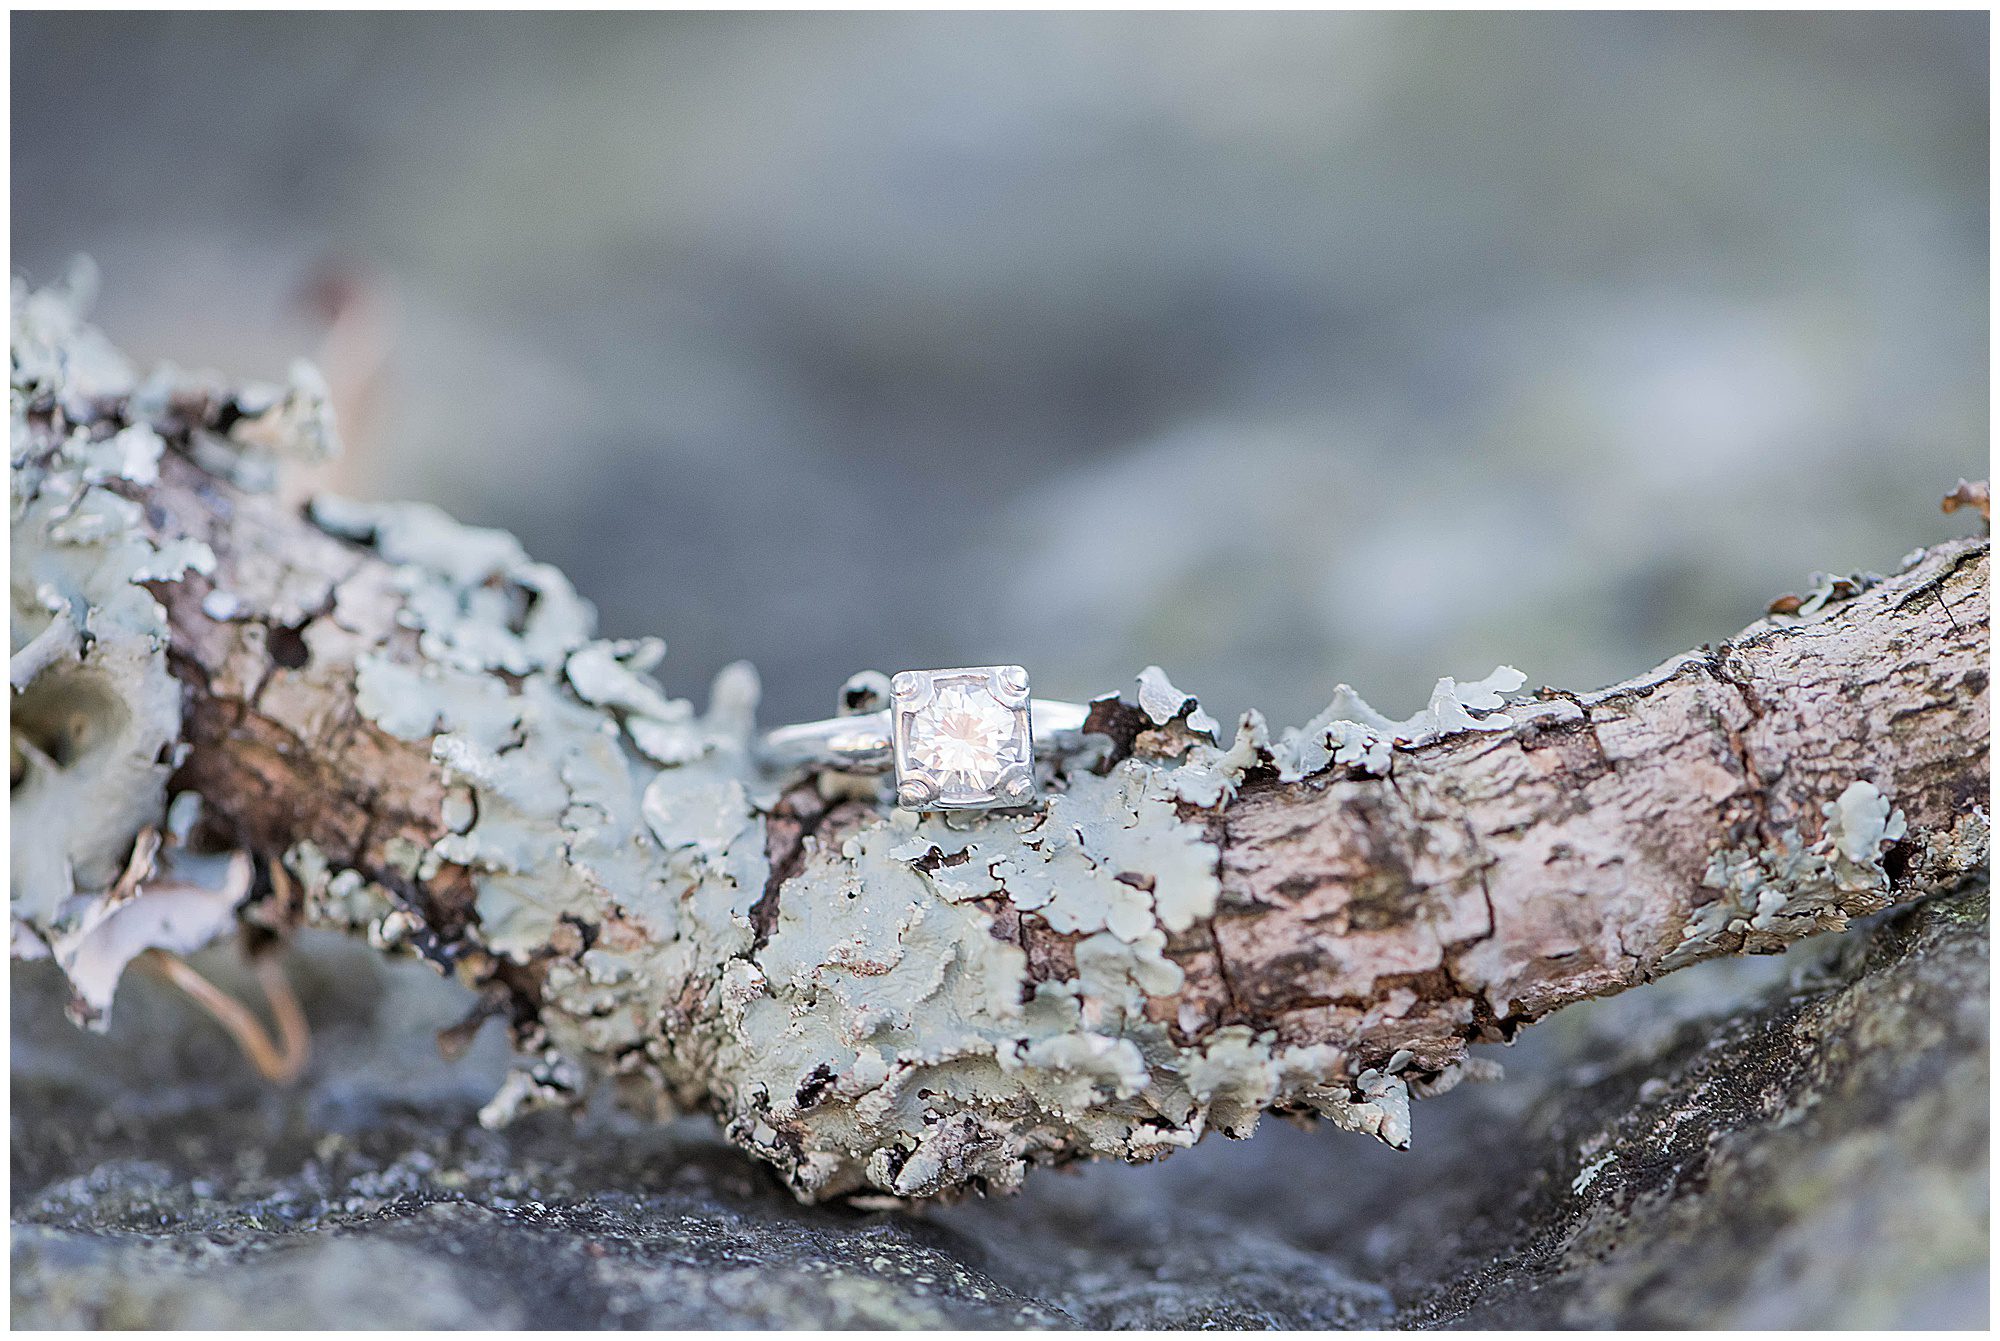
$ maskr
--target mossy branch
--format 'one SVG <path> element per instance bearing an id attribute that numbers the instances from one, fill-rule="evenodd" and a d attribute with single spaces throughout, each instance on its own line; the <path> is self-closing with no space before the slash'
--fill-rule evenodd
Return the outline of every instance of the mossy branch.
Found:
<path id="1" fill-rule="evenodd" d="M 1914 554 L 1894 576 L 1831 579 L 1730 639 L 1593 694 L 1546 690 L 1502 702 L 1519 676 L 1440 688 L 1425 714 L 1390 723 L 1345 690 L 1321 719 L 1273 739 L 1252 713 L 1226 749 L 1197 705 L 1150 670 L 1134 695 L 1097 704 L 1104 750 L 1056 770 L 1037 816 L 910 817 L 850 781 L 762 776 L 749 753 L 754 678 L 726 671 L 704 715 L 648 678 L 658 645 L 595 640 L 588 604 L 504 534 L 459 527 L 429 508 L 320 501 L 302 512 L 259 490 L 271 454 L 328 438 L 323 398 L 303 371 L 290 388 L 241 390 L 132 375 L 62 296 L 15 294 L 15 953 L 53 953 L 82 985 L 150 945 L 185 951 L 228 919 L 169 935 L 144 915 L 166 891 L 272 930 L 331 924 L 425 958 L 479 991 L 482 1013 L 505 1015 L 527 1060 L 485 1115 L 578 1098 L 595 1079 L 650 1110 L 706 1109 L 804 1196 L 919 1196 L 1015 1185 L 1029 1164 L 1094 1156 L 1151 1159 L 1218 1129 L 1240 1136 L 1267 1110 L 1308 1111 L 1407 1145 L 1408 1101 L 1465 1075 L 1468 1044 L 1499 1041 L 1550 1011 L 1718 954 L 1764 951 L 1955 882 L 1986 862 L 1988 542 L 1962 539 Z M 296 878 L 243 890 L 201 878 L 202 864 L 244 851 L 284 861 Z M 159 850 L 127 880 L 136 841 Z"/>

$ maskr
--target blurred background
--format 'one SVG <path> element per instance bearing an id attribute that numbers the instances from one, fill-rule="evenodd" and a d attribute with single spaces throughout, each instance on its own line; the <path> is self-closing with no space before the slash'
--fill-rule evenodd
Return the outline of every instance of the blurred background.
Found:
<path id="1" fill-rule="evenodd" d="M 1019 660 L 1066 698 L 1119 688 L 1152 661 L 1225 716 L 1252 705 L 1297 724 L 1345 680 L 1398 716 L 1421 706 L 1434 679 L 1515 663 L 1536 683 L 1590 688 L 1742 627 L 1814 569 L 1890 571 L 1911 547 L 1970 529 L 1937 499 L 1988 459 L 1986 15 L 16 15 L 13 17 L 13 266 L 44 283 L 85 252 L 101 267 L 100 325 L 134 356 L 275 379 L 302 353 L 329 374 L 350 449 L 326 483 L 362 497 L 417 497 L 518 534 L 597 602 L 607 634 L 664 636 L 668 688 L 700 698 L 718 666 L 748 656 L 764 673 L 767 721 L 823 715 L 851 670 Z M 472 1118 L 509 1063 L 499 1028 L 445 1067 L 432 1040 L 472 1004 L 458 986 L 325 933 L 304 935 L 286 963 L 314 1024 L 315 1064 L 295 1090 L 262 1086 L 213 1023 L 152 980 L 129 974 L 108 1036 L 72 1030 L 47 963 L 13 969 L 13 1317 L 26 1325 L 1010 1325 L 1021 1318 L 1121 1325 L 1981 1326 L 1987 1317 L 1985 899 L 1928 910 L 1933 932 L 1865 929 L 1767 960 L 1719 961 L 1557 1016 L 1503 1053 L 1508 1077 L 1419 1105 L 1415 1154 L 1272 1121 L 1247 1145 L 1210 1141 L 1158 1168 L 1100 1167 L 926 1218 L 801 1209 L 700 1123 L 646 1129 L 610 1112 L 483 1133 Z M 1785 1070 L 1815 1036 L 1799 1004 L 1852 980 L 1825 1035 L 1867 1042 Z M 196 961 L 241 996 L 251 988 L 226 946 Z M 1606 1148 L 1642 1152 L 1593 1185 Z"/>
<path id="2" fill-rule="evenodd" d="M 1937 515 L 1937 497 L 1984 465 L 1987 434 L 1987 51 L 1985 15 L 280 15 L 17 15 L 13 21 L 14 268 L 45 282 L 82 250 L 102 267 L 101 324 L 134 355 L 275 378 L 302 352 L 333 378 L 352 451 L 331 483 L 360 496 L 417 497 L 518 534 L 598 603 L 607 633 L 663 635 L 669 688 L 699 697 L 717 666 L 747 656 L 764 672 L 768 720 L 823 715 L 850 671 L 1019 659 L 1064 697 L 1118 688 L 1151 661 L 1225 715 L 1257 704 L 1280 725 L 1305 719 L 1345 679 L 1391 713 L 1420 707 L 1432 680 L 1514 662 L 1536 683 L 1591 687 L 1738 628 L 1813 570 L 1889 569 L 1912 546 L 1964 528 Z"/>

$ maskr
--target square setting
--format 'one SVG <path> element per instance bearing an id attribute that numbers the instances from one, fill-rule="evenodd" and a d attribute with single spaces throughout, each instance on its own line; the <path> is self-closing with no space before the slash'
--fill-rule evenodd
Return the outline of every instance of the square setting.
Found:
<path id="1" fill-rule="evenodd" d="M 1028 679 L 1024 668 L 1012 665 L 898 673 L 892 680 L 890 705 L 897 802 L 906 809 L 968 809 L 1030 805 L 1035 799 Z"/>

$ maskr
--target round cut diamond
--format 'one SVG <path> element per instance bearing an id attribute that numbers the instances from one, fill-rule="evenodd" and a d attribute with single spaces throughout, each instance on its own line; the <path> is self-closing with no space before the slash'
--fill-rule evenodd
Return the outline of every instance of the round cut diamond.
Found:
<path id="1" fill-rule="evenodd" d="M 907 743 L 912 761 L 947 785 L 980 792 L 994 789 L 1012 754 L 1008 747 L 1015 728 L 1015 715 L 978 684 L 955 684 L 940 688 L 932 702 L 913 715 Z"/>

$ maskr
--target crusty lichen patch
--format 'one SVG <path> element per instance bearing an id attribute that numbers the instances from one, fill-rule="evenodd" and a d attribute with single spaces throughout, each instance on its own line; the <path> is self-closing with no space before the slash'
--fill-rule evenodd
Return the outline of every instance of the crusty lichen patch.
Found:
<path id="1" fill-rule="evenodd" d="M 154 544 L 140 524 L 141 505 L 127 493 L 156 479 L 163 440 L 149 425 L 122 423 L 106 409 L 135 389 L 131 366 L 80 318 L 93 282 L 82 266 L 63 287 L 32 293 L 14 284 L 10 394 L 11 713 L 12 941 L 16 956 L 54 953 L 77 991 L 72 1013 L 99 1029 L 107 1022 L 112 989 L 126 960 L 151 945 L 190 949 L 229 924 L 228 909 L 245 891 L 233 884 L 221 918 L 196 915 L 184 882 L 152 881 L 181 725 L 179 685 L 167 667 L 167 615 L 145 584 L 171 582 L 213 566 L 213 556 L 199 540 Z"/>
<path id="2" fill-rule="evenodd" d="M 763 891 L 767 870 L 747 751 L 756 680 L 745 666 L 723 672 L 706 716 L 665 695 L 646 673 L 663 651 L 657 641 L 617 642 L 593 639 L 594 613 L 555 569 L 530 561 L 510 535 L 457 524 L 435 509 L 320 498 L 310 513 L 324 528 L 371 547 L 392 563 L 403 602 L 399 621 L 417 632 L 417 660 L 370 652 L 357 659 L 356 703 L 363 717 L 394 737 L 425 742 L 447 785 L 443 836 L 412 862 L 411 877 L 424 882 L 450 863 L 475 875 L 478 942 L 493 955 L 544 970 L 540 1025 L 523 1039 L 534 1059 L 487 1109 L 485 1120 L 502 1123 L 523 1105 L 580 1098 L 592 1070 L 614 1074 L 629 1093 L 698 1102 L 704 1065 L 699 1049 L 668 1025 L 681 1003 L 714 995 L 727 963 L 751 947 L 749 909 Z"/>
<path id="3" fill-rule="evenodd" d="M 1714 954 L 1723 948 L 1751 952 L 1776 952 L 1806 930 L 1839 930 L 1852 918 L 1887 907 L 1890 882 L 1882 861 L 1884 849 L 1905 835 L 1905 818 L 1872 783 L 1859 779 L 1822 807 L 1826 825 L 1817 839 L 1808 843 L 1797 828 L 1785 829 L 1774 848 L 1720 850 L 1713 856 L 1703 880 L 1704 888 L 1720 893 L 1697 908 L 1684 929 L 1682 943 L 1661 961 L 1663 972 Z"/>
<path id="4" fill-rule="evenodd" d="M 1068 773 L 1039 814 L 955 816 L 885 813 L 830 846 L 810 841 L 799 871 L 783 884 L 769 942 L 729 974 L 713 1066 L 728 1077 L 731 1136 L 777 1162 L 803 1197 L 877 1190 L 912 1198 L 964 1187 L 1013 1188 L 1031 1163 L 1097 1156 L 1146 1161 L 1216 1130 L 1242 1137 L 1274 1106 L 1313 1111 L 1399 1146 L 1409 1142 L 1408 1089 L 1401 1077 L 1372 1070 L 1355 1075 L 1335 1047 L 1282 1047 L 1273 1035 L 1236 1024 L 1184 1041 L 1148 1008 L 1181 990 L 1184 970 L 1165 953 L 1169 939 L 1210 917 L 1219 898 L 1218 855 L 1197 813 L 1231 793 L 1249 769 L 1276 765 L 1260 721 L 1246 718 L 1232 749 L 1217 748 L 1213 721 L 1151 667 L 1138 680 L 1139 740 L 1164 753 L 1135 753 L 1103 773 Z M 1011 927 L 1032 918 L 1069 943 L 1074 972 L 1037 980 Z M 1407 731 L 1412 739 L 1456 725 L 1433 717 Z"/>

